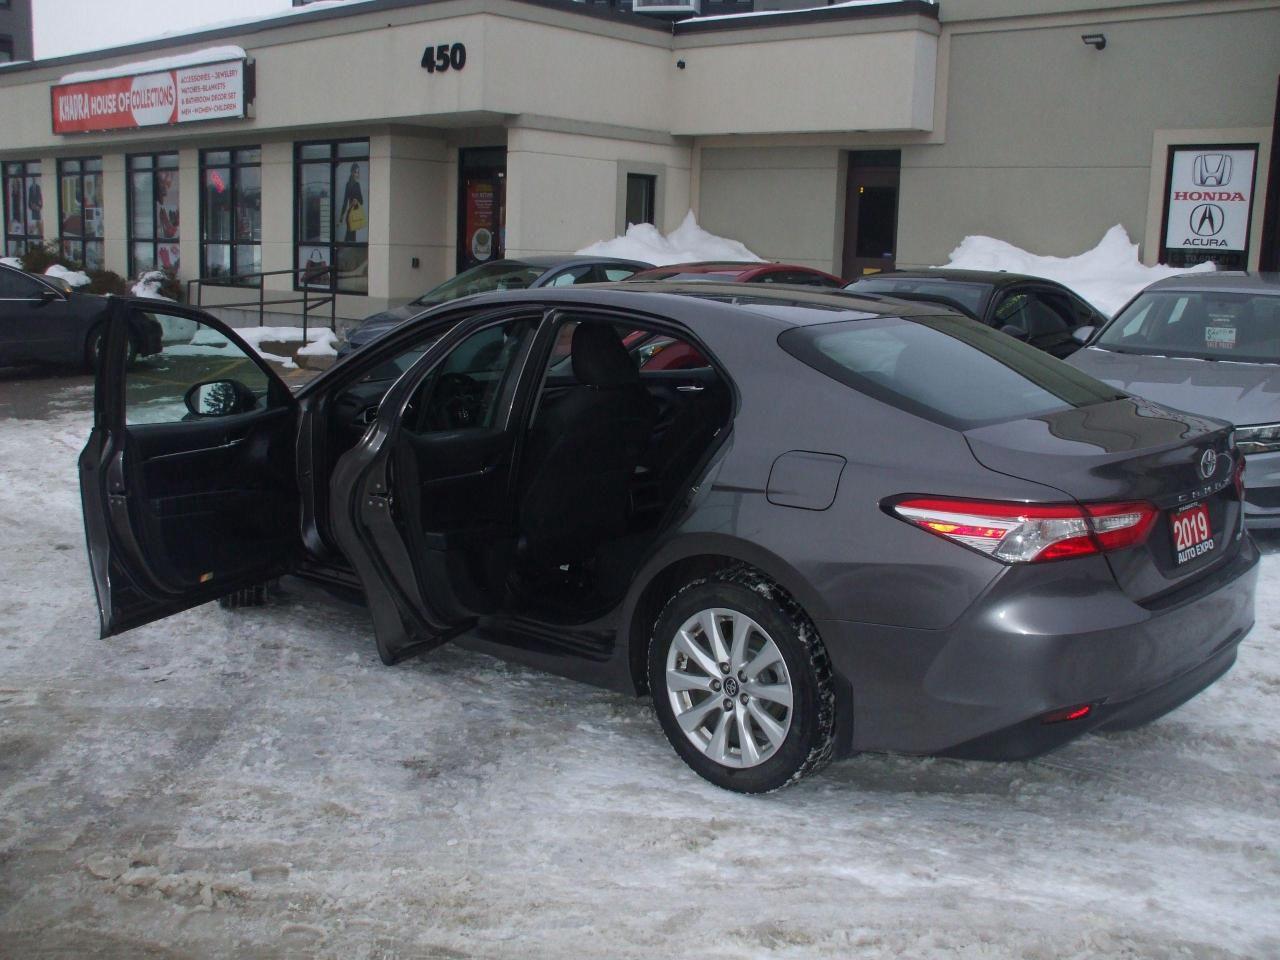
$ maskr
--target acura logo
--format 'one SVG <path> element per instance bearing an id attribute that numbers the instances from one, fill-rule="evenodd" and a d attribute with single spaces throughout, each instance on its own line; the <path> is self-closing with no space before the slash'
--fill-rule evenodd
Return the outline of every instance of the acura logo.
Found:
<path id="1" fill-rule="evenodd" d="M 1222 208 L 1216 204 L 1202 203 L 1193 208 L 1190 215 L 1189 222 L 1191 230 L 1198 236 L 1205 237 L 1213 237 L 1221 232 L 1225 224 L 1225 214 Z"/>
<path id="2" fill-rule="evenodd" d="M 1211 449 L 1206 449 L 1202 455 L 1199 462 L 1199 471 L 1202 478 L 1207 480 L 1213 476 L 1216 470 L 1218 457 L 1216 453 Z"/>
<path id="3" fill-rule="evenodd" d="M 1230 182 L 1232 171 L 1232 157 L 1227 154 L 1205 154 L 1196 156 L 1193 166 L 1193 179 L 1196 186 L 1225 186 Z"/>

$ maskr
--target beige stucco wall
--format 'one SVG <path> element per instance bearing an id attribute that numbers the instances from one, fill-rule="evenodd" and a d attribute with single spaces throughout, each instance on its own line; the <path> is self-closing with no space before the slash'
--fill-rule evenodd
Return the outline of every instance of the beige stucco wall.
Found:
<path id="1" fill-rule="evenodd" d="M 836 256 L 836 234 L 842 227 L 843 212 L 840 150 L 830 147 L 791 148 L 785 147 L 761 147 L 744 149 L 702 148 L 699 205 L 700 224 L 711 232 L 739 239 L 760 256 L 831 270 Z"/>
<path id="2" fill-rule="evenodd" d="M 619 169 L 634 163 L 646 171 L 653 169 L 660 180 L 664 208 L 656 212 L 660 227 L 673 230 L 689 207 L 691 151 L 689 145 L 665 137 L 666 142 L 650 142 L 517 127 L 508 130 L 508 165 L 507 252 L 511 256 L 570 253 L 597 240 L 607 239 L 617 234 L 616 215 L 620 188 Z"/>
<path id="3" fill-rule="evenodd" d="M 1179 15 L 1137 18 L 1079 16 L 1041 25 L 1006 21 L 948 27 L 950 60 L 946 143 L 904 147 L 899 225 L 899 265 L 941 264 L 964 235 L 990 234 L 1043 254 L 1069 255 L 1093 246 L 1112 224 L 1122 224 L 1136 243 L 1147 239 L 1149 217 L 1161 215 L 1147 205 L 1154 130 L 1171 127 L 1269 127 L 1280 69 L 1280 8 L 1253 9 L 1225 0 L 1215 4 L 1173 4 L 1162 9 Z M 1097 52 L 1079 39 L 1087 31 L 1106 35 L 1107 49 Z M 1147 260 L 1157 252 L 1144 245 Z"/>

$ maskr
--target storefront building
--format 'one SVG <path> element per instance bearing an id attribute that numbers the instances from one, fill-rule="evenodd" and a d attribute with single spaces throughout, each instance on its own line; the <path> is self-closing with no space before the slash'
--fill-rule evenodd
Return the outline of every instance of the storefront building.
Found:
<path id="1" fill-rule="evenodd" d="M 73 259 L 131 276 L 159 267 L 200 283 L 205 304 L 236 302 L 261 285 L 266 299 L 295 300 L 301 290 L 336 291 L 339 316 L 359 317 L 415 296 L 461 269 L 502 256 L 571 252 L 644 219 L 670 231 L 691 208 L 707 230 L 740 240 L 761 255 L 843 274 L 939 263 L 966 234 L 989 234 L 1041 253 L 1068 255 L 1089 248 L 1117 221 L 1141 244 L 1143 258 L 1257 267 L 1276 244 L 1276 178 L 1272 147 L 1280 69 L 1280 0 L 1061 0 L 1052 14 L 1032 0 L 909 0 L 679 20 L 557 0 L 364 0 L 98 53 L 0 68 L 0 134 L 6 254 L 55 239 Z"/>

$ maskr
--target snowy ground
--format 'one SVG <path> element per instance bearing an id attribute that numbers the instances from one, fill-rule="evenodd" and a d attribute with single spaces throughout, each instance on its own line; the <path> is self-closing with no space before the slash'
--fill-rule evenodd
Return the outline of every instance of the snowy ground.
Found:
<path id="1" fill-rule="evenodd" d="M 86 380 L 0 375 L 0 896 L 0 957 L 661 958 L 1259 958 L 1280 956 L 1280 553 L 1267 556 L 1258 622 L 1233 672 L 1204 695 L 1142 732 L 1085 739 L 1036 763 L 1003 765 L 867 756 L 844 762 L 793 788 L 762 798 L 735 797 L 699 781 L 671 752 L 646 704 L 450 648 L 391 669 L 377 663 L 366 614 L 296 585 L 268 609 L 232 613 L 210 605 L 106 641 L 98 640 L 73 464 L 88 427 Z"/>

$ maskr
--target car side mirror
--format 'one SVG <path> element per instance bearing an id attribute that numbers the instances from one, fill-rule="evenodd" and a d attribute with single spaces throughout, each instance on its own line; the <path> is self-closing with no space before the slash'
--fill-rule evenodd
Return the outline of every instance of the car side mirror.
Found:
<path id="1" fill-rule="evenodd" d="M 1024 341 L 1028 339 L 1029 335 L 1027 331 L 1020 327 L 1009 325 L 1005 325 L 1000 328 L 1000 332 L 1019 340 Z"/>
<path id="2" fill-rule="evenodd" d="M 204 418 L 227 416 L 246 412 L 256 407 L 258 398 L 251 389 L 238 381 L 229 379 L 199 383 L 191 387 L 185 395 L 184 402 L 189 412 L 195 417 Z"/>
<path id="3" fill-rule="evenodd" d="M 1086 344 L 1096 331 L 1096 327 L 1092 325 L 1086 325 L 1078 328 L 1073 332 L 1072 336 L 1074 340 L 1082 345 Z"/>

